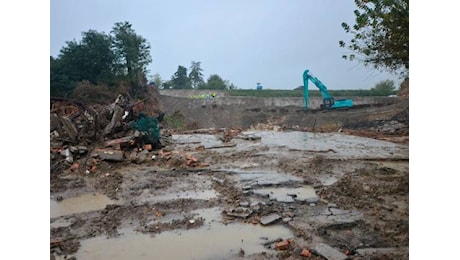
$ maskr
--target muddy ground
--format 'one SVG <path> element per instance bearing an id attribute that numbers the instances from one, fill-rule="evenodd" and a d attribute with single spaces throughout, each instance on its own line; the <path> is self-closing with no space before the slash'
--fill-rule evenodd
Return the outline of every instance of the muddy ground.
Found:
<path id="1" fill-rule="evenodd" d="M 143 160 L 115 162 L 94 159 L 86 152 L 74 158 L 89 169 L 71 170 L 70 165 L 50 174 L 50 259 L 349 259 L 409 259 L 409 198 L 408 99 L 402 99 L 392 105 L 365 107 L 347 111 L 317 112 L 306 113 L 299 108 L 266 108 L 252 109 L 243 115 L 237 107 L 233 112 L 242 115 L 229 126 L 224 119 L 229 109 L 213 109 L 213 119 L 203 126 L 205 113 L 191 113 L 191 109 L 175 103 L 173 109 L 165 105 L 166 115 L 177 120 L 182 119 L 180 131 L 168 120 L 161 127 L 163 148 L 149 151 Z"/>

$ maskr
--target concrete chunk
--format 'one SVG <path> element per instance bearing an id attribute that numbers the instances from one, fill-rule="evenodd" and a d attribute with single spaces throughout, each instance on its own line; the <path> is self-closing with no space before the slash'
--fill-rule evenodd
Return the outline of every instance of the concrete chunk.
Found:
<path id="1" fill-rule="evenodd" d="M 124 159 L 124 155 L 122 151 L 114 150 L 103 150 L 99 149 L 94 151 L 93 155 L 97 156 L 102 159 L 104 160 L 113 161 L 123 161 Z"/>
<path id="2" fill-rule="evenodd" d="M 229 216 L 243 218 L 248 218 L 253 212 L 252 210 L 247 208 L 241 207 L 236 207 L 238 208 L 229 209 L 224 211 L 224 213 L 225 213 Z"/>
<path id="3" fill-rule="evenodd" d="M 317 243 L 319 244 L 314 245 L 313 249 L 319 254 L 329 260 L 343 260 L 347 259 L 347 256 L 336 249 L 326 244 L 322 243 Z"/>
<path id="4" fill-rule="evenodd" d="M 260 222 L 263 225 L 267 225 L 272 224 L 277 221 L 281 219 L 281 218 L 282 217 L 275 213 L 272 213 L 272 214 L 265 216 L 261 217 Z"/>
<path id="5" fill-rule="evenodd" d="M 68 117 L 64 116 L 63 116 L 61 117 L 60 117 L 62 125 L 64 130 L 67 134 L 72 140 L 76 140 L 78 135 L 78 132 L 76 127 L 73 123 Z"/>

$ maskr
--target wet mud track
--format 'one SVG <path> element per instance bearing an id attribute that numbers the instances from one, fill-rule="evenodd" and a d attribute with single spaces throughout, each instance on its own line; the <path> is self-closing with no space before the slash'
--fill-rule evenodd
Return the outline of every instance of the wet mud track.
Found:
<path id="1" fill-rule="evenodd" d="M 171 144 L 158 151 L 150 152 L 151 161 L 140 163 L 101 163 L 96 173 L 83 173 L 65 171 L 51 176 L 50 254 L 52 259 L 204 259 L 304 259 L 303 252 L 310 252 L 310 259 L 408 259 L 409 233 L 409 178 L 408 145 L 389 142 L 337 133 L 323 133 L 263 131 L 244 131 L 227 143 L 223 143 L 221 134 L 185 134 L 172 136 Z M 190 157 L 200 163 L 188 164 Z"/>

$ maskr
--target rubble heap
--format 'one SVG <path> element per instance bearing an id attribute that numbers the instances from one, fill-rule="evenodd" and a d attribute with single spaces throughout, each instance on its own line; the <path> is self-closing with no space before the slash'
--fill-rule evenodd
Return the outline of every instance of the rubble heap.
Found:
<path id="1" fill-rule="evenodd" d="M 128 96 L 120 94 L 113 103 L 106 105 L 96 104 L 86 105 L 74 100 L 59 98 L 50 98 L 50 138 L 51 172 L 60 170 L 64 167 L 69 167 L 73 170 L 80 170 L 91 171 L 91 164 L 81 168 L 78 162 L 74 162 L 74 158 L 89 157 L 95 159 L 111 161 L 124 161 L 127 153 L 132 157 L 132 151 L 149 151 L 163 147 L 160 136 L 160 124 L 164 115 L 157 99 L 148 97 L 142 100 L 133 101 Z"/>

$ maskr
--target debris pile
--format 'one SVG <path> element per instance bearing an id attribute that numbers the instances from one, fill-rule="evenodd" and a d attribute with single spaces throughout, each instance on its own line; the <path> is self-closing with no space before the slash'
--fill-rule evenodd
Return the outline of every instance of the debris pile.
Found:
<path id="1" fill-rule="evenodd" d="M 50 139 L 51 173 L 69 167 L 73 171 L 83 171 L 90 173 L 96 169 L 97 160 L 120 162 L 128 159 L 139 163 L 145 160 L 149 151 L 163 147 L 160 140 L 160 124 L 165 114 L 161 112 L 159 104 L 152 104 L 158 100 L 148 98 L 132 102 L 127 96 L 120 94 L 113 103 L 106 105 L 95 104 L 87 105 L 74 101 L 61 98 L 50 98 Z M 80 167 L 81 163 L 76 160 L 84 158 L 85 168 Z"/>

